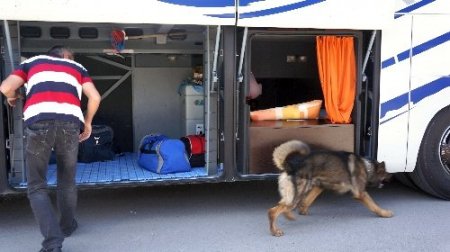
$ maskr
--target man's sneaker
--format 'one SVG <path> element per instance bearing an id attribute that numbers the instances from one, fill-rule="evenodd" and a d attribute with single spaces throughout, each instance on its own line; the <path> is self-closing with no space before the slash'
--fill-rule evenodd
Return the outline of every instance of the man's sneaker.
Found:
<path id="1" fill-rule="evenodd" d="M 68 228 L 62 230 L 62 232 L 64 236 L 64 237 L 68 237 L 71 236 L 72 233 L 77 229 L 78 225 L 77 221 L 74 219 L 73 218 L 72 226 Z"/>
<path id="2" fill-rule="evenodd" d="M 56 247 L 58 248 L 52 248 L 46 249 L 42 248 L 39 252 L 62 252 L 62 251 L 61 247 Z"/>

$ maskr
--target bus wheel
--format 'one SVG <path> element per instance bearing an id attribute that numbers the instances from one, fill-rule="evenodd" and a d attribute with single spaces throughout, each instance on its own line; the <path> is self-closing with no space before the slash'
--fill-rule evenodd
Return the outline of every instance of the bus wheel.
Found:
<path id="1" fill-rule="evenodd" d="M 399 182 L 404 185 L 416 190 L 420 191 L 422 190 L 418 187 L 416 185 L 412 180 L 409 175 L 409 173 L 404 172 L 394 173 L 394 178 Z"/>
<path id="2" fill-rule="evenodd" d="M 432 195 L 443 199 L 450 200 L 450 107 L 447 107 L 439 112 L 430 123 L 426 131 L 423 139 L 421 145 L 415 170 L 411 173 L 408 174 L 417 186 L 424 191 Z"/>

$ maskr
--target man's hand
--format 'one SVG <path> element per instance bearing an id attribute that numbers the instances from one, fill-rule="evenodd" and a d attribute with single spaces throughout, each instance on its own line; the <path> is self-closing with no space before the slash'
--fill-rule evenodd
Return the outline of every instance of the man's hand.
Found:
<path id="1" fill-rule="evenodd" d="M 86 122 L 84 126 L 84 130 L 79 136 L 79 142 L 82 142 L 88 139 L 90 136 L 92 132 L 92 125 L 90 124 L 86 124 Z"/>
<path id="2" fill-rule="evenodd" d="M 17 99 L 22 99 L 23 97 L 20 93 L 19 89 L 25 82 L 22 78 L 16 75 L 10 75 L 1 83 L 0 88 L 0 92 L 7 98 L 7 102 L 10 106 L 14 107 L 16 105 Z"/>
<path id="3" fill-rule="evenodd" d="M 19 100 L 23 98 L 21 94 L 19 94 L 15 97 L 7 98 L 7 102 L 11 107 L 15 107 L 16 106 L 17 100 Z"/>

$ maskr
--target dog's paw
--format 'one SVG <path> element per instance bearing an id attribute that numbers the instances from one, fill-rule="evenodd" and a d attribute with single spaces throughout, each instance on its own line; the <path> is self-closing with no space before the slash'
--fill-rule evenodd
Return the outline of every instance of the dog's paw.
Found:
<path id="1" fill-rule="evenodd" d="M 389 218 L 393 216 L 394 214 L 392 211 L 383 209 L 383 211 L 382 209 L 379 215 L 380 217 Z"/>
<path id="2" fill-rule="evenodd" d="M 279 237 L 284 235 L 284 232 L 280 229 L 274 229 L 276 230 L 271 230 L 271 234 L 276 237 Z"/>

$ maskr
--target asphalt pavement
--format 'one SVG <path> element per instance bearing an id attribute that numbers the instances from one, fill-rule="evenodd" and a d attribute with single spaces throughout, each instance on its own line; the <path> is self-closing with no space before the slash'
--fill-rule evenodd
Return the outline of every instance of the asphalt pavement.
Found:
<path id="1" fill-rule="evenodd" d="M 450 202 L 438 199 L 395 182 L 388 184 L 382 189 L 373 188 L 368 191 L 381 207 L 394 211 L 394 218 L 379 218 L 348 195 L 338 195 L 328 192 L 321 195 L 311 207 L 309 216 L 297 216 L 297 221 L 289 221 L 280 216 L 278 224 L 286 234 L 281 237 L 274 237 L 270 235 L 266 210 L 275 205 L 279 200 L 276 181 L 254 181 L 211 184 L 202 184 L 159 186 L 115 189 L 85 190 L 79 192 L 78 217 L 79 227 L 72 236 L 64 241 L 63 252 L 92 251 L 110 252 L 121 251 L 142 251 L 175 252 L 182 251 L 211 252 L 250 251 L 261 252 L 270 251 L 377 251 L 421 251 L 446 252 L 450 251 Z M 0 198 L 0 251 L 9 252 L 39 251 L 42 238 L 33 217 L 26 197 Z"/>

